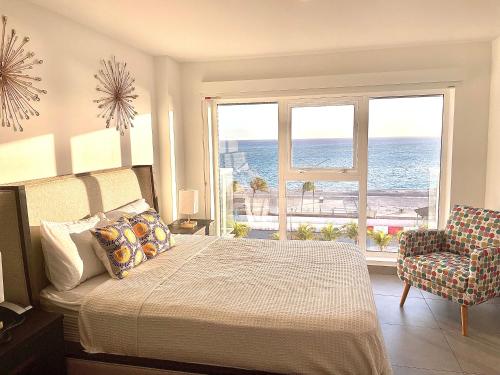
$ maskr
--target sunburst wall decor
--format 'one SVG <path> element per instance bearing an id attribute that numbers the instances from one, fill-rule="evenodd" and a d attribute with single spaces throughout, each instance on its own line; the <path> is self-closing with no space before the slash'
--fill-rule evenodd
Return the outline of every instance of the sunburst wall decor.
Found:
<path id="1" fill-rule="evenodd" d="M 29 37 L 22 38 L 18 44 L 19 38 L 14 29 L 6 35 L 7 16 L 2 16 L 2 36 L 0 54 L 0 114 L 2 127 L 12 127 L 14 131 L 23 131 L 21 120 L 27 120 L 32 116 L 38 116 L 39 112 L 32 106 L 30 102 L 36 102 L 40 100 L 39 94 L 47 94 L 46 90 L 40 89 L 34 86 L 34 82 L 40 82 L 42 78 L 29 75 L 28 71 L 32 69 L 35 65 L 42 64 L 43 60 L 34 58 L 35 53 L 25 51 L 25 45 L 30 41 Z"/>
<path id="2" fill-rule="evenodd" d="M 99 112 L 98 117 L 106 119 L 106 129 L 113 125 L 123 136 L 125 130 L 133 126 L 133 120 L 137 114 L 132 104 L 133 100 L 137 99 L 138 95 L 133 93 L 135 90 L 134 84 L 135 80 L 126 68 L 126 63 L 117 62 L 114 56 L 109 60 L 101 60 L 101 68 L 95 76 L 99 83 L 96 90 L 103 96 L 93 101 L 98 104 Z"/>

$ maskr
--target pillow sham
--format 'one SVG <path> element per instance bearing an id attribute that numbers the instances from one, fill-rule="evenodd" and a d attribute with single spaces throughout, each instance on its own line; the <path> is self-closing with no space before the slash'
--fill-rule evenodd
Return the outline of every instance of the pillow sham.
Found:
<path id="1" fill-rule="evenodd" d="M 40 227 L 42 250 L 44 255 L 46 275 L 49 280 L 57 290 L 62 291 L 73 289 L 85 280 L 105 272 L 105 269 L 102 263 L 97 257 L 93 249 L 93 243 L 95 240 L 89 230 L 99 225 L 104 217 L 102 212 L 89 218 L 77 221 L 69 222 L 57 222 L 41 221 Z"/>
<path id="2" fill-rule="evenodd" d="M 139 214 L 150 209 L 150 207 L 146 200 L 142 198 L 111 211 L 106 212 L 105 215 L 108 219 L 113 220 L 117 220 L 122 217 L 126 215 L 134 215 Z"/>
<path id="3" fill-rule="evenodd" d="M 95 246 L 95 250 L 97 255 L 104 265 L 110 276 L 117 279 L 121 279 L 127 276 L 129 270 L 146 260 L 145 256 L 140 243 L 133 230 L 130 224 L 126 218 L 120 218 L 119 220 L 108 225 L 102 227 L 91 229 L 91 233 L 95 236 L 100 246 Z"/>
<path id="4" fill-rule="evenodd" d="M 159 214 L 154 209 L 150 209 L 137 215 L 127 218 L 130 223 L 135 234 L 136 235 L 147 258 L 150 259 L 163 252 L 169 249 L 174 244 L 170 241 L 173 241 L 171 234 L 167 225 L 162 220 Z"/>

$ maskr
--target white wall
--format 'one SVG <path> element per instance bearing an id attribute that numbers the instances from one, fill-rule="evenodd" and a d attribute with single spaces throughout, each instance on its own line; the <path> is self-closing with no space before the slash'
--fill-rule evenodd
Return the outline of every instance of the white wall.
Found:
<path id="1" fill-rule="evenodd" d="M 157 182 L 162 186 L 160 197 L 160 206 L 163 218 L 169 222 L 176 218 L 176 213 L 177 189 L 183 186 L 184 150 L 184 145 L 182 121 L 182 116 L 180 70 L 180 65 L 174 60 L 168 57 L 156 57 L 154 61 L 156 89 L 157 117 L 158 128 L 155 138 L 155 163 L 157 174 Z M 173 125 L 175 161 L 171 159 L 171 146 L 172 142 L 170 128 Z M 175 176 L 176 189 L 173 185 L 172 180 Z M 175 175 L 174 177 L 172 164 L 175 164 Z"/>
<path id="2" fill-rule="evenodd" d="M 486 152 L 488 124 L 491 46 L 489 42 L 470 43 L 384 49 L 361 51 L 346 51 L 334 53 L 310 55 L 192 63 L 182 64 L 182 84 L 184 124 L 185 140 L 185 154 L 190 156 L 185 162 L 185 186 L 203 191 L 202 121 L 200 111 L 202 83 L 212 81 L 250 80 L 257 79 L 367 73 L 456 68 L 463 71 L 464 81 L 456 87 L 451 192 L 451 204 L 460 203 L 484 206 L 486 169 Z"/>
<path id="3" fill-rule="evenodd" d="M 488 140 L 487 175 L 486 182 L 486 188 L 485 203 L 486 207 L 493 209 L 500 210 L 500 36 L 492 43 L 492 57 L 491 78 L 490 101 L 490 116 Z"/>
<path id="4" fill-rule="evenodd" d="M 44 64 L 35 68 L 33 73 L 42 77 L 41 87 L 48 91 L 37 105 L 40 116 L 23 123 L 25 131 L 18 134 L 7 128 L 0 128 L 0 183 L 5 183 L 36 178 L 137 164 L 151 164 L 153 160 L 152 134 L 154 111 L 154 70 L 152 57 L 37 6 L 23 1 L 11 0 L 0 0 L 0 10 L 8 19 L 8 29 L 14 28 L 21 37 L 26 35 L 32 38 L 27 47 L 36 53 L 37 57 L 44 60 Z M 113 55 L 121 61 L 126 61 L 128 68 L 136 79 L 135 85 L 139 97 L 135 102 L 135 107 L 138 112 L 133 129 L 122 138 L 115 129 L 105 129 L 104 120 L 96 117 L 98 111 L 93 101 L 97 96 L 95 74 L 99 68 L 99 60 Z"/>

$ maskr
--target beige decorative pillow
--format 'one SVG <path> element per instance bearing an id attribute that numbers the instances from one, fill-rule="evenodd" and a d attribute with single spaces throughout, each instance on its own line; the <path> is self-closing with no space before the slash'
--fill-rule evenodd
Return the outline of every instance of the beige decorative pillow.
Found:
<path id="1" fill-rule="evenodd" d="M 108 271 L 111 277 L 119 279 L 126 277 L 129 270 L 138 265 L 147 259 L 142 249 L 141 245 L 132 228 L 129 222 L 126 218 L 122 218 L 106 226 L 92 229 L 91 232 L 97 240 L 100 246 L 96 246 L 95 250 L 98 256 Z"/>
<path id="2" fill-rule="evenodd" d="M 167 225 L 163 221 L 154 209 L 150 209 L 132 217 L 127 217 L 135 233 L 141 244 L 143 250 L 148 259 L 150 259 L 167 250 L 173 245 L 171 242 L 171 234 Z"/>

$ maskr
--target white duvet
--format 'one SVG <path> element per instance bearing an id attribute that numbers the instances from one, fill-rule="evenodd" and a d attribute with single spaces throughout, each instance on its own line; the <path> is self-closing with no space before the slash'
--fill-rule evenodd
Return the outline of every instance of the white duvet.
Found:
<path id="1" fill-rule="evenodd" d="M 364 257 L 355 246 L 338 243 L 307 241 L 274 241 L 229 239 L 195 236 L 181 236 L 176 247 L 134 269 L 128 277 L 122 280 L 109 280 L 91 292 L 81 305 L 79 321 L 82 346 L 89 352 L 100 352 L 284 373 L 319 374 L 392 374 L 378 321 L 370 281 Z"/>

